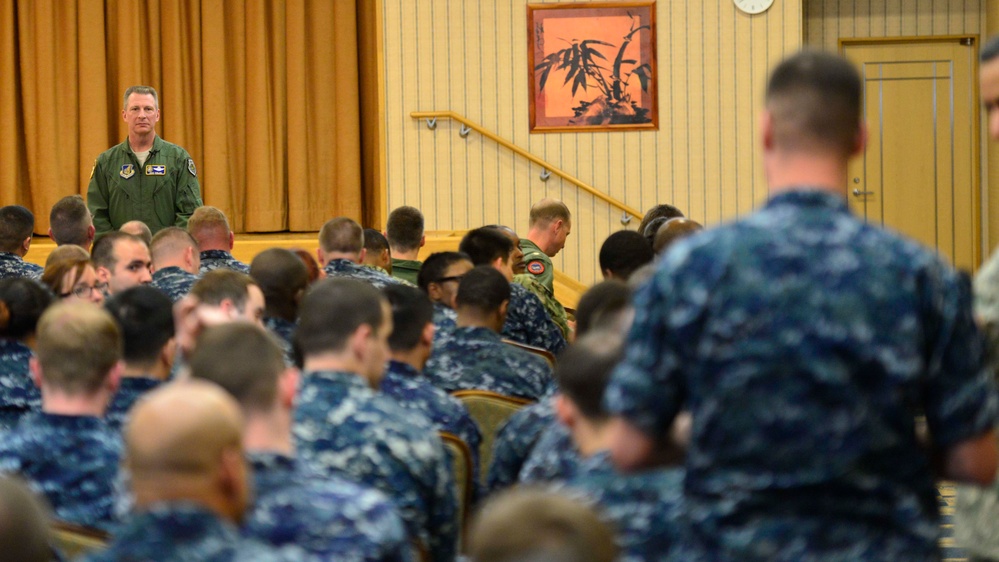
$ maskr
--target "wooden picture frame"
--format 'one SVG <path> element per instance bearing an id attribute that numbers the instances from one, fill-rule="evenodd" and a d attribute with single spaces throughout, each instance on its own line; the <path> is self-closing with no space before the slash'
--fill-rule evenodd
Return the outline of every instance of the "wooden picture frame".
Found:
<path id="1" fill-rule="evenodd" d="M 656 5 L 653 1 L 527 4 L 530 113 L 530 129 L 531 133 L 658 129 L 658 80 L 656 64 Z"/>

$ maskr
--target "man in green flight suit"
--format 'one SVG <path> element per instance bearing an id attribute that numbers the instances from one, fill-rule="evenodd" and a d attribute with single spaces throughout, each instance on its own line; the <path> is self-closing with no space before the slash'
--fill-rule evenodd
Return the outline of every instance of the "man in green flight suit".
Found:
<path id="1" fill-rule="evenodd" d="M 520 246 L 524 253 L 524 262 L 526 266 L 526 272 L 532 275 L 544 286 L 554 294 L 552 258 L 561 251 L 571 230 L 571 215 L 567 206 L 559 200 L 546 198 L 532 206 L 529 217 L 529 229 L 527 238 L 520 240 Z"/>
<path id="2" fill-rule="evenodd" d="M 157 90 L 148 86 L 132 86 L 125 91 L 122 117 L 128 126 L 128 136 L 122 143 L 111 148 L 97 157 L 89 184 L 87 201 L 98 237 L 108 232 L 117 230 L 129 220 L 139 220 L 148 225 L 153 234 L 168 226 L 186 227 L 188 219 L 195 209 L 203 205 L 194 162 L 186 150 L 157 136 L 155 126 L 160 117 Z"/>

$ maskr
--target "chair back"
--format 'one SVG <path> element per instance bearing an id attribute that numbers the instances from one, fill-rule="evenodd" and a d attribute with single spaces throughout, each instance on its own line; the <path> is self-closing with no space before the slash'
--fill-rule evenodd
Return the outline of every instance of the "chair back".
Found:
<path id="1" fill-rule="evenodd" d="M 61 553 L 66 560 L 73 560 L 106 548 L 111 536 L 106 532 L 99 529 L 91 528 L 60 520 L 53 520 L 50 525 L 53 546 Z"/>
<path id="2" fill-rule="evenodd" d="M 514 397 L 483 390 L 459 390 L 451 394 L 461 400 L 467 408 L 471 416 L 480 428 L 481 436 L 479 463 L 480 467 L 480 481 L 484 482 L 488 473 L 488 469 L 491 463 L 494 439 L 499 429 L 511 415 L 533 401 L 524 398 Z"/>
<path id="3" fill-rule="evenodd" d="M 464 535 L 472 502 L 476 476 L 473 472 L 473 460 L 470 448 L 461 438 L 449 432 L 439 431 L 442 442 L 449 453 L 456 487 L 456 496 L 458 500 L 458 512 L 460 547 L 464 542 Z"/>
<path id="4" fill-rule="evenodd" d="M 542 358 L 548 363 L 553 373 L 555 371 L 557 364 L 555 356 L 548 350 L 538 347 L 525 344 L 504 338 L 502 341 L 507 344 Z"/>

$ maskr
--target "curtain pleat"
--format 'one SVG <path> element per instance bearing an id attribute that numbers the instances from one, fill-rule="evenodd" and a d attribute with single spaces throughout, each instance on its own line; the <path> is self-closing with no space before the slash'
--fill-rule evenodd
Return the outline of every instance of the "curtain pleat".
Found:
<path id="1" fill-rule="evenodd" d="M 237 232 L 316 231 L 325 220 L 342 214 L 360 220 L 362 210 L 356 20 L 356 0 L 0 0 L 0 169 L 0 204 L 23 204 L 36 213 L 36 233 L 47 232 L 49 207 L 61 197 L 75 193 L 85 194 L 96 155 L 126 138 L 127 130 L 121 118 L 122 94 L 128 85 L 153 85 L 160 92 L 161 120 L 156 129 L 160 136 L 189 150 L 196 162 L 205 202 L 223 209 Z"/>

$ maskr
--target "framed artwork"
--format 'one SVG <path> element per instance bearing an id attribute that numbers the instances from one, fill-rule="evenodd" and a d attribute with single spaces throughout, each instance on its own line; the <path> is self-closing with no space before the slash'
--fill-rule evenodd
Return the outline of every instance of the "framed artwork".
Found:
<path id="1" fill-rule="evenodd" d="M 658 129 L 658 111 L 655 24 L 655 1 L 611 2 L 529 4 L 527 8 L 530 99 L 530 132 L 556 132 Z"/>

